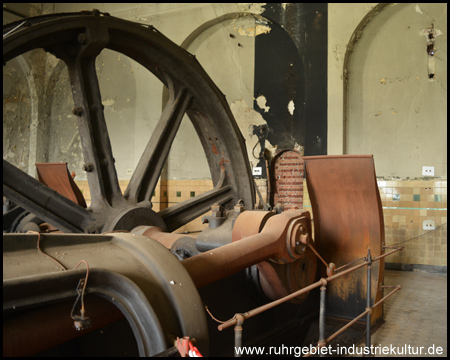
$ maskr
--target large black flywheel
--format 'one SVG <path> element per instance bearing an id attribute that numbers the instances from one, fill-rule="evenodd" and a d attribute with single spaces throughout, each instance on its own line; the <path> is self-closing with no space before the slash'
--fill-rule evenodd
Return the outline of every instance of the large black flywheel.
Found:
<path id="1" fill-rule="evenodd" d="M 175 44 L 151 26 L 134 23 L 95 12 L 89 13 L 65 14 L 37 17 L 4 26 L 3 51 L 3 63 L 34 49 L 41 48 L 64 61 L 68 70 L 74 105 L 73 113 L 77 116 L 77 120 L 87 176 L 91 194 L 91 206 L 86 210 L 36 180 L 3 159 L 3 196 L 66 233 L 99 233 L 112 230 L 131 230 L 138 225 L 155 225 L 171 232 L 210 210 L 212 204 L 219 203 L 229 210 L 241 199 L 248 210 L 254 207 L 254 189 L 243 138 L 223 95 L 202 68 L 194 56 Z M 169 95 L 168 100 L 124 194 L 120 189 L 105 118 L 95 63 L 96 58 L 106 48 L 125 55 L 139 63 L 151 72 L 167 87 Z M 151 198 L 161 174 L 170 149 L 185 113 L 187 114 L 197 132 L 206 156 L 214 186 L 212 190 L 158 212 L 152 210 Z"/>

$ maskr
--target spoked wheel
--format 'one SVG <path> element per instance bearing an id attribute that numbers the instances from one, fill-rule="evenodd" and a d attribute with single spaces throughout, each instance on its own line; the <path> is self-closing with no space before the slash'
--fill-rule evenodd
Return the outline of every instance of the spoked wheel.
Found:
<path id="1" fill-rule="evenodd" d="M 214 203 L 219 203 L 229 210 L 241 199 L 248 210 L 254 205 L 254 190 L 243 139 L 224 97 L 193 56 L 151 27 L 100 14 L 95 11 L 91 13 L 67 14 L 32 18 L 20 27 L 21 22 L 4 27 L 3 52 L 4 63 L 30 50 L 41 48 L 63 60 L 67 65 L 79 131 L 87 176 L 91 194 L 91 207 L 85 209 L 55 192 L 9 163 L 3 159 L 3 195 L 39 217 L 65 232 L 96 233 L 113 230 L 130 230 L 139 225 L 156 225 L 168 231 L 175 230 L 209 210 Z M 139 63 L 151 72 L 169 89 L 169 99 L 124 194 L 120 189 L 105 118 L 95 64 L 95 59 L 103 49 L 114 50 L 127 56 Z M 214 186 L 212 190 L 158 212 L 153 211 L 150 201 L 182 119 L 186 113 L 189 117 L 201 141 L 210 170 Z"/>

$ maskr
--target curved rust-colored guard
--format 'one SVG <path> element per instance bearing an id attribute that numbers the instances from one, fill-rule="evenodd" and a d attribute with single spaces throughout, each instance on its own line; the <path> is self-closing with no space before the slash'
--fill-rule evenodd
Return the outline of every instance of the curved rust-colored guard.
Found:
<path id="1" fill-rule="evenodd" d="M 338 268 L 355 260 L 366 256 L 370 247 L 372 258 L 384 253 L 384 224 L 382 206 L 376 179 L 373 155 L 348 155 L 346 156 L 324 156 L 304 157 L 307 185 L 312 207 L 314 220 L 315 247 L 319 253 L 328 263 L 333 262 Z M 367 276 L 367 266 L 328 283 L 326 310 L 327 316 L 351 319 L 362 313 L 366 309 Z M 371 285 L 371 305 L 382 297 L 380 286 L 384 278 L 384 258 L 372 264 Z M 382 307 L 378 306 L 372 313 L 372 325 L 382 318 Z M 326 270 L 323 266 L 322 276 L 326 278 Z"/>
<path id="2" fill-rule="evenodd" d="M 66 163 L 36 163 L 37 172 L 39 180 L 42 183 L 86 209 L 86 203 L 81 191 L 73 180 L 70 174 Z"/>

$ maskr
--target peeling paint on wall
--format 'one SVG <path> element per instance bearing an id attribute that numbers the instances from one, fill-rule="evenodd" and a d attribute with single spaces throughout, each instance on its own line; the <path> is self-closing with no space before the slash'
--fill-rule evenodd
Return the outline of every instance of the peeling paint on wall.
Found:
<path id="1" fill-rule="evenodd" d="M 293 115 L 295 109 L 295 105 L 293 100 L 291 100 L 288 105 L 288 110 L 291 115 Z"/>
<path id="2" fill-rule="evenodd" d="M 261 24 L 255 23 L 255 25 L 246 27 L 242 26 L 238 27 L 234 24 L 234 30 L 236 31 L 242 36 L 254 37 L 262 34 L 266 34 L 270 32 L 272 30 L 268 23 L 262 20 L 257 20 L 260 22 L 264 22 Z"/>
<path id="3" fill-rule="evenodd" d="M 270 108 L 269 106 L 266 106 L 267 101 L 265 97 L 262 95 L 255 100 L 260 108 L 266 112 L 269 112 Z"/>
<path id="4" fill-rule="evenodd" d="M 246 141 L 246 147 L 249 160 L 255 164 L 259 161 L 253 157 L 253 153 L 258 154 L 260 151 L 259 138 L 254 132 L 255 127 L 264 125 L 267 126 L 267 123 L 260 113 L 249 107 L 245 100 L 241 99 L 230 104 L 231 110 L 235 118 Z M 264 147 L 274 155 L 277 148 L 277 146 L 272 145 L 266 138 Z"/>
<path id="5" fill-rule="evenodd" d="M 102 104 L 105 106 L 112 106 L 115 102 L 115 100 L 110 98 L 107 99 L 102 101 Z"/>
<path id="6" fill-rule="evenodd" d="M 264 12 L 265 11 L 265 7 L 267 3 L 238 3 L 239 7 L 239 10 L 242 12 L 251 12 L 255 14 L 260 14 Z"/>

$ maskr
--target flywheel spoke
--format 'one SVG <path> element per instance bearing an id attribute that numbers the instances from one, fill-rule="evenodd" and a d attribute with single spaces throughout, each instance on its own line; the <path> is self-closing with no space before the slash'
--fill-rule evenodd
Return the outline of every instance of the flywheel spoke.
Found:
<path id="1" fill-rule="evenodd" d="M 183 117 L 190 104 L 192 97 L 185 88 L 176 91 L 173 85 L 169 85 L 170 95 L 169 100 L 164 109 L 156 127 L 150 139 L 125 192 L 125 198 L 133 201 L 140 202 L 146 200 L 150 200 L 159 178 Z"/>
<path id="2" fill-rule="evenodd" d="M 96 232 L 95 215 L 62 195 L 51 189 L 4 160 L 3 161 L 3 195 L 17 204 L 27 209 L 40 218 L 56 226 L 61 230 L 67 232 L 81 233 L 88 232 Z"/>
<path id="3" fill-rule="evenodd" d="M 224 183 L 226 173 L 222 172 L 221 177 L 215 188 L 202 194 L 165 209 L 158 213 L 162 218 L 166 224 L 168 231 L 171 232 L 195 219 L 210 210 L 213 204 L 223 204 L 233 199 L 232 188 L 231 186 Z"/>
<path id="4" fill-rule="evenodd" d="M 82 58 L 72 63 L 68 61 L 68 67 L 74 101 L 74 113 L 77 117 L 80 136 L 85 163 L 84 167 L 86 171 L 91 193 L 92 207 L 97 208 L 107 206 L 113 206 L 124 201 L 119 185 L 109 136 L 103 110 L 103 106 L 101 102 L 101 96 L 95 66 L 95 57 L 89 57 L 87 58 Z"/>

